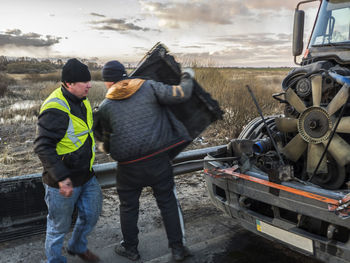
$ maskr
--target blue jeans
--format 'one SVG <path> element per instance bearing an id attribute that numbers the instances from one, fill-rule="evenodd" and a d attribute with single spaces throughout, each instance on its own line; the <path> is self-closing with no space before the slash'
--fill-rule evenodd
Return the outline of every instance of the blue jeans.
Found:
<path id="1" fill-rule="evenodd" d="M 47 225 L 45 247 L 47 263 L 66 263 L 67 259 L 63 256 L 61 254 L 65 234 L 68 233 L 71 225 L 73 211 L 76 205 L 78 216 L 73 231 L 72 236 L 68 243 L 68 250 L 77 253 L 84 253 L 87 249 L 87 235 L 90 233 L 97 222 L 102 208 L 102 194 L 100 186 L 95 176 L 83 185 L 78 187 L 74 187 L 72 197 L 65 197 L 60 194 L 58 189 L 44 184 L 45 190 L 45 200 L 48 208 Z"/>

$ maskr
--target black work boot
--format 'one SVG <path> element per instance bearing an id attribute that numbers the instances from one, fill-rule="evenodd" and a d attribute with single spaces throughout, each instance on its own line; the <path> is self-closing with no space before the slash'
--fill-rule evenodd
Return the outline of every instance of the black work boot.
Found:
<path id="1" fill-rule="evenodd" d="M 124 247 L 124 243 L 123 241 L 115 247 L 115 252 L 119 255 L 127 258 L 133 261 L 140 259 L 140 255 L 136 247 L 127 247 L 129 248 Z"/>
<path id="2" fill-rule="evenodd" d="M 186 257 L 191 256 L 189 249 L 181 244 L 177 244 L 172 246 L 171 245 L 172 255 L 175 261 L 183 261 Z"/>

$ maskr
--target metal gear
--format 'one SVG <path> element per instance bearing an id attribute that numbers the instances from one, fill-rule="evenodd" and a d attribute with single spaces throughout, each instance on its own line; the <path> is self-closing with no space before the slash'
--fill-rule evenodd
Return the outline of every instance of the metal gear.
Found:
<path id="1" fill-rule="evenodd" d="M 317 106 L 313 106 L 308 108 L 302 113 L 298 119 L 298 131 L 301 136 L 305 141 L 310 143 L 317 144 L 322 142 L 327 141 L 331 133 L 332 127 L 332 122 L 328 113 L 325 109 Z"/>

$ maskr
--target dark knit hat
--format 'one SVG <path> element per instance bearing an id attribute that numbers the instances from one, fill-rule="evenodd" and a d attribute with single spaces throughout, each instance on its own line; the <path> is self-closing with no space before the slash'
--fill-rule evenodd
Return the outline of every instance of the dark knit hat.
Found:
<path id="1" fill-rule="evenodd" d="M 124 66 L 119 62 L 115 60 L 111 61 L 110 61 L 105 64 L 102 70 L 102 76 L 104 81 L 116 82 L 121 80 L 127 78 L 127 74 Z"/>
<path id="2" fill-rule="evenodd" d="M 61 80 L 63 82 L 71 83 L 78 82 L 86 82 L 91 80 L 91 76 L 88 67 L 84 64 L 75 58 L 71 59 L 69 59 L 63 67 L 62 69 Z"/>

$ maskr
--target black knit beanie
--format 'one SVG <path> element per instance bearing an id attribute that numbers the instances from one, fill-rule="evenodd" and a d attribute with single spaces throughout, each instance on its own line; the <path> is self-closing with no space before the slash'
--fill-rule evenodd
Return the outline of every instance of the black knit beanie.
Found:
<path id="1" fill-rule="evenodd" d="M 75 58 L 71 59 L 69 59 L 63 67 L 62 69 L 61 80 L 63 82 L 71 83 L 78 82 L 86 82 L 91 80 L 91 76 L 88 67 L 84 64 Z"/>
<path id="2" fill-rule="evenodd" d="M 117 82 L 123 79 L 127 78 L 127 74 L 125 70 L 125 67 L 119 62 L 115 60 L 114 60 L 106 63 L 103 68 L 102 71 L 103 80 L 107 82 Z"/>

